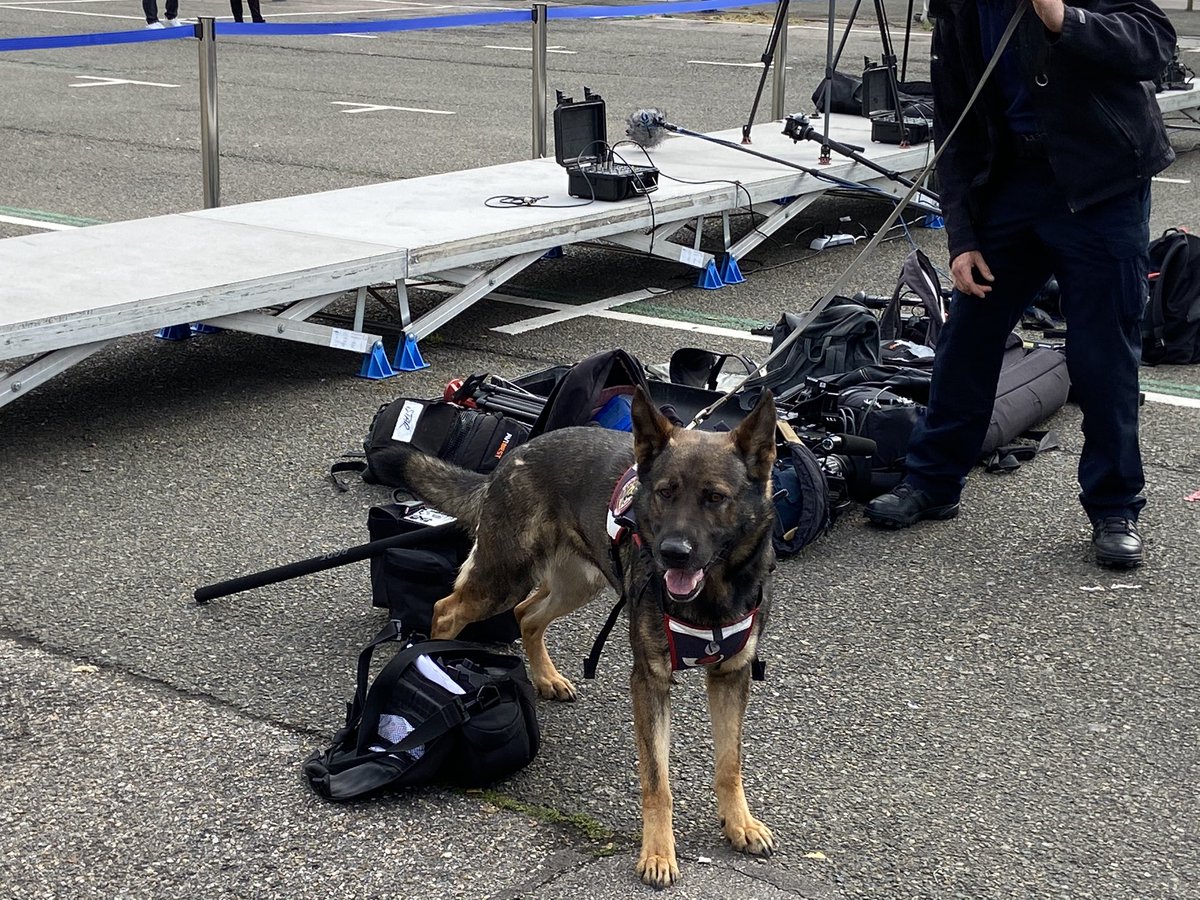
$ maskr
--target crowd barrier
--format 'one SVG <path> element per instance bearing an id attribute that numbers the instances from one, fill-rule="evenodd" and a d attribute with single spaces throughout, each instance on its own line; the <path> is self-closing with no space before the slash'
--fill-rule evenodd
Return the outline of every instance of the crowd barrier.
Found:
<path id="1" fill-rule="evenodd" d="M 531 8 L 456 15 L 385 20 L 312 23 L 235 23 L 200 16 L 194 27 L 0 39 L 0 52 L 51 50 L 78 47 L 189 39 L 199 42 L 198 75 L 200 98 L 203 195 L 206 209 L 220 206 L 217 56 L 216 49 L 218 36 L 302 36 L 396 32 L 531 22 L 533 59 L 531 66 L 532 106 L 531 110 L 532 158 L 542 157 L 547 154 L 547 80 L 546 67 L 547 25 L 549 20 L 626 18 L 719 11 L 765 5 L 781 6 L 789 0 L 680 0 L 630 6 L 572 6 L 550 7 L 544 3 L 534 3 Z M 771 102 L 772 118 L 784 117 L 784 73 L 786 69 L 786 28 L 781 32 L 774 56 Z"/>

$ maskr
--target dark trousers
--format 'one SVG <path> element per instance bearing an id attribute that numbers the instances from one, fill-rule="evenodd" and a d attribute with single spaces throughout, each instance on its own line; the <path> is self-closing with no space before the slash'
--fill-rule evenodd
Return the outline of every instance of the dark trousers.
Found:
<path id="1" fill-rule="evenodd" d="M 250 10 L 252 22 L 261 23 L 265 21 L 261 13 L 260 6 L 260 0 L 246 0 Z M 243 22 L 243 5 L 242 0 L 230 0 L 231 11 L 236 22 Z"/>
<path id="2" fill-rule="evenodd" d="M 937 345 L 930 401 L 925 421 L 914 433 L 906 459 L 910 483 L 949 503 L 956 499 L 978 455 L 990 421 L 1006 335 L 1017 325 L 1025 308 L 1052 273 L 1061 289 L 1061 308 L 1068 325 L 1066 355 L 1073 396 L 1082 410 L 1084 443 L 1079 462 L 1080 501 L 1092 522 L 1107 515 L 1136 519 L 1144 504 L 1144 478 L 1138 438 L 1140 320 L 1147 293 L 1150 188 L 1148 184 L 1079 212 L 1071 213 L 1046 160 L 1022 162 L 1000 178 L 979 218 L 979 250 L 995 277 L 990 294 L 981 299 L 955 291 L 948 320 Z"/>
<path id="3" fill-rule="evenodd" d="M 143 10 L 148 24 L 152 23 L 158 20 L 158 9 L 157 0 L 142 0 Z M 167 19 L 173 19 L 177 17 L 179 0 L 166 0 L 165 5 L 165 14 Z"/>

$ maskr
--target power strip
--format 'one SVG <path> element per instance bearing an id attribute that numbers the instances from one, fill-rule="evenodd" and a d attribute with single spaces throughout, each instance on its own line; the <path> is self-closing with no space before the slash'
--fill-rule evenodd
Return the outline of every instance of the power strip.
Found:
<path id="1" fill-rule="evenodd" d="M 855 236 L 847 234 L 837 234 L 829 236 L 829 235 L 814 238 L 810 243 L 810 250 L 819 251 L 834 247 L 846 245 L 853 245 L 855 242 Z"/>

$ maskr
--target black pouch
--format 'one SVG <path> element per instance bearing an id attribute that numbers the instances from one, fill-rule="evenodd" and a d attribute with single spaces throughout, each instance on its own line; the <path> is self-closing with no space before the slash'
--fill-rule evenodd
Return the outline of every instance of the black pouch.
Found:
<path id="1" fill-rule="evenodd" d="M 432 534 L 428 540 L 415 547 L 392 547 L 371 559 L 372 602 L 374 606 L 388 609 L 391 618 L 400 621 L 402 635 L 429 634 L 434 603 L 452 593 L 457 572 L 471 550 L 472 538 L 463 531 L 457 528 Z M 394 503 L 370 508 L 368 515 L 369 540 L 375 541 L 454 520 L 449 517 L 416 503 L 402 504 Z M 513 612 L 507 612 L 467 626 L 459 636 L 465 640 L 489 643 L 511 643 L 521 635 Z"/>
<path id="2" fill-rule="evenodd" d="M 345 459 L 331 465 L 331 475 L 340 489 L 347 489 L 338 477 L 341 472 L 357 472 L 368 483 L 398 487 L 402 485 L 391 484 L 374 469 L 373 461 L 377 454 L 399 443 L 406 443 L 425 453 L 482 474 L 489 474 L 508 451 L 528 439 L 531 427 L 520 420 L 498 413 L 467 407 L 441 400 L 425 400 L 403 397 L 380 406 L 372 419 L 363 444 L 363 453 L 346 454 L 362 459 Z"/>
<path id="3" fill-rule="evenodd" d="M 372 654 L 379 645 L 402 640 L 399 622 L 390 621 L 359 655 L 355 696 L 347 706 L 346 725 L 335 734 L 329 750 L 314 753 L 302 766 L 309 787 L 325 798 L 340 801 L 361 798 L 394 788 L 442 782 L 471 787 L 487 784 L 509 776 L 532 761 L 538 752 L 540 740 L 532 687 L 519 657 L 495 653 L 466 641 L 407 641 L 368 687 Z"/>
<path id="4" fill-rule="evenodd" d="M 370 426 L 364 445 L 367 465 L 364 480 L 380 483 L 371 466 L 372 454 L 401 442 L 409 443 L 418 450 L 471 470 L 486 474 L 492 471 L 506 452 L 524 441 L 529 436 L 529 427 L 524 423 L 503 415 L 465 407 L 450 402 L 400 398 L 380 407 Z"/>

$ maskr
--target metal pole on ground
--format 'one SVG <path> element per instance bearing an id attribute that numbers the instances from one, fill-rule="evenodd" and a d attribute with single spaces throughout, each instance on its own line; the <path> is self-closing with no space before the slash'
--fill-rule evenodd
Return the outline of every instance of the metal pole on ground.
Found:
<path id="1" fill-rule="evenodd" d="M 218 100 L 216 54 L 215 17 L 199 17 L 197 28 L 199 40 L 199 57 L 202 167 L 204 208 L 214 208 L 220 205 Z"/>
<path id="2" fill-rule="evenodd" d="M 779 29 L 773 61 L 772 98 L 772 119 L 781 121 L 785 116 L 785 95 L 787 56 L 787 19 L 786 16 Z"/>
<path id="3" fill-rule="evenodd" d="M 533 3 L 532 11 L 532 158 L 543 158 L 547 155 L 546 110 L 547 75 L 546 70 L 547 48 L 547 5 L 543 3 Z"/>

